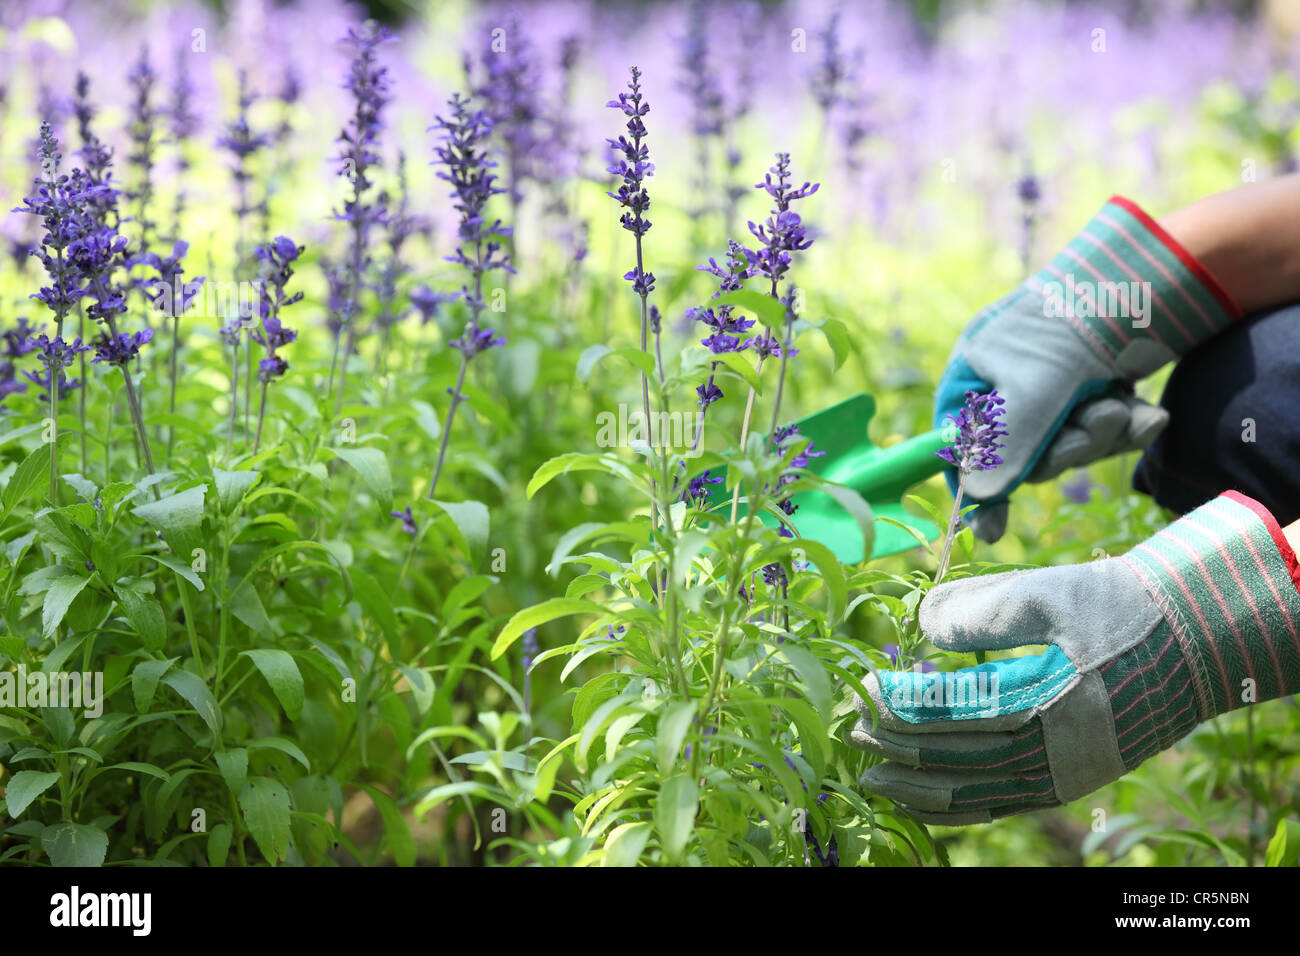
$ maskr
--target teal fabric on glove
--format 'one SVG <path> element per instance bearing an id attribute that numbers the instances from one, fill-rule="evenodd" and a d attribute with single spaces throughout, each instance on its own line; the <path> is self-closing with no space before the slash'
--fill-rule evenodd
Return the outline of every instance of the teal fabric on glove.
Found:
<path id="1" fill-rule="evenodd" d="M 864 790 L 892 799 L 926 822 L 953 825 L 987 822 L 1005 815 L 1065 804 L 1110 783 L 1189 733 L 1199 722 L 1244 705 L 1300 692 L 1300 568 L 1276 521 L 1259 503 L 1230 491 L 1200 507 L 1123 556 L 1075 565 L 968 578 L 936 586 L 920 605 L 919 622 L 925 636 L 940 649 L 967 652 L 1047 644 L 1046 653 L 997 661 L 951 673 L 880 672 L 863 681 L 871 701 L 856 700 L 860 718 L 850 735 L 853 744 L 888 759 L 862 776 Z"/>
<path id="2" fill-rule="evenodd" d="M 984 540 L 997 540 L 1005 530 L 1007 496 L 1021 482 L 1048 480 L 1066 470 L 1118 452 L 1146 447 L 1167 423 L 1167 413 L 1131 396 L 1131 384 L 1219 333 L 1242 313 L 1205 269 L 1137 205 L 1115 196 L 1043 270 L 971 321 L 956 343 L 936 393 L 934 425 L 940 427 L 961 408 L 966 390 L 984 393 L 996 388 L 1006 400 L 1008 440 L 1000 467 L 968 476 L 965 493 L 983 506 L 969 517 L 973 532 Z"/>

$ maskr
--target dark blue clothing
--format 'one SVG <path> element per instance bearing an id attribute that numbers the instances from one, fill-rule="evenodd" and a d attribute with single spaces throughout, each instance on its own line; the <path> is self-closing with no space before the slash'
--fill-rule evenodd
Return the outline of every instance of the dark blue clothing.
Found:
<path id="1" fill-rule="evenodd" d="M 1226 490 L 1236 490 L 1264 504 L 1283 527 L 1300 517 L 1300 304 L 1247 318 L 1181 358 L 1170 377 L 1160 403 L 1171 413 L 1169 425 L 1141 457 L 1133 477 L 1134 489 L 1151 495 L 1157 502 L 1181 515 Z"/>

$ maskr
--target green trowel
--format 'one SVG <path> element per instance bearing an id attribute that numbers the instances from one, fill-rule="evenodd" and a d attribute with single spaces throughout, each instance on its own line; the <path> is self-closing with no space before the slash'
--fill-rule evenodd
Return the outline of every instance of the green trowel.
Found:
<path id="1" fill-rule="evenodd" d="M 815 450 L 826 454 L 811 459 L 808 470 L 826 480 L 854 489 L 867 501 L 876 517 L 872 558 L 900 552 L 919 546 L 916 538 L 901 527 L 879 519 L 888 518 L 916 529 L 932 541 L 942 532 L 932 521 L 904 510 L 902 498 L 908 487 L 951 467 L 934 453 L 952 442 L 937 428 L 884 449 L 874 446 L 867 435 L 869 422 L 876 410 L 875 399 L 864 392 L 796 422 L 800 435 L 811 438 Z M 863 536 L 856 520 L 833 498 L 817 489 L 796 494 L 791 501 L 798 507 L 793 521 L 801 536 L 826 544 L 841 561 L 855 564 L 863 559 Z M 725 491 L 725 484 L 711 485 L 707 505 L 710 509 L 729 506 L 731 495 Z M 764 514 L 764 521 L 774 525 L 776 520 Z"/>

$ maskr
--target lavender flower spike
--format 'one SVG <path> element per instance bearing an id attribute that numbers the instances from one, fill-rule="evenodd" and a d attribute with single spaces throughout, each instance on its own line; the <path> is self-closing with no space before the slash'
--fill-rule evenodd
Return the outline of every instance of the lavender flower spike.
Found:
<path id="1" fill-rule="evenodd" d="M 1005 401 L 995 389 L 986 394 L 968 390 L 965 394 L 965 403 L 956 417 L 948 416 L 950 424 L 944 430 L 954 429 L 953 444 L 934 454 L 955 466 L 959 472 L 953 508 L 934 580 L 938 584 L 946 571 L 959 520 L 966 477 L 970 472 L 989 470 L 1003 463 L 996 451 L 1005 446 L 997 440 L 1007 435 L 1005 424 L 999 419 L 1005 412 Z"/>
<path id="2" fill-rule="evenodd" d="M 343 87 L 352 95 L 354 107 L 352 115 L 336 140 L 341 144 L 339 172 L 352 184 L 351 194 L 335 218 L 352 226 L 346 276 L 346 292 L 339 315 L 340 337 L 336 338 L 327 391 L 332 394 L 335 371 L 339 371 L 339 391 L 337 396 L 336 413 L 341 409 L 346 386 L 347 366 L 355 347 L 356 331 L 355 320 L 360 310 L 360 299 L 365 274 L 370 264 L 369 243 L 371 228 L 382 222 L 383 208 L 368 196 L 372 183 L 373 170 L 380 163 L 379 136 L 383 128 L 382 113 L 391 98 L 391 85 L 388 71 L 378 60 L 379 46 L 396 39 L 387 29 L 367 20 L 361 27 L 349 29 L 346 40 L 354 52 Z M 346 342 L 340 365 L 339 345 L 345 328 Z"/>
<path id="3" fill-rule="evenodd" d="M 957 468 L 963 475 L 975 471 L 989 470 L 1001 464 L 1003 460 L 995 452 L 1005 446 L 996 439 L 1006 436 L 1007 431 L 1000 417 L 1005 413 L 1005 401 L 995 389 L 985 395 L 970 390 L 965 393 L 965 404 L 956 417 L 947 416 L 951 424 L 944 429 L 956 429 L 953 444 L 934 453 Z"/>

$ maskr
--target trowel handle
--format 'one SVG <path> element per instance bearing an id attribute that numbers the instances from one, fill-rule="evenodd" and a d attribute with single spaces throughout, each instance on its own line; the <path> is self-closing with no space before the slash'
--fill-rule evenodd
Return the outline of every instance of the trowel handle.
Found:
<path id="1" fill-rule="evenodd" d="M 942 429 L 934 429 L 885 449 L 872 448 L 862 454 L 845 456 L 833 467 L 834 474 L 826 473 L 825 478 L 851 487 L 868 497 L 889 490 L 902 490 L 952 466 L 934 453 L 952 443 L 943 434 Z"/>

